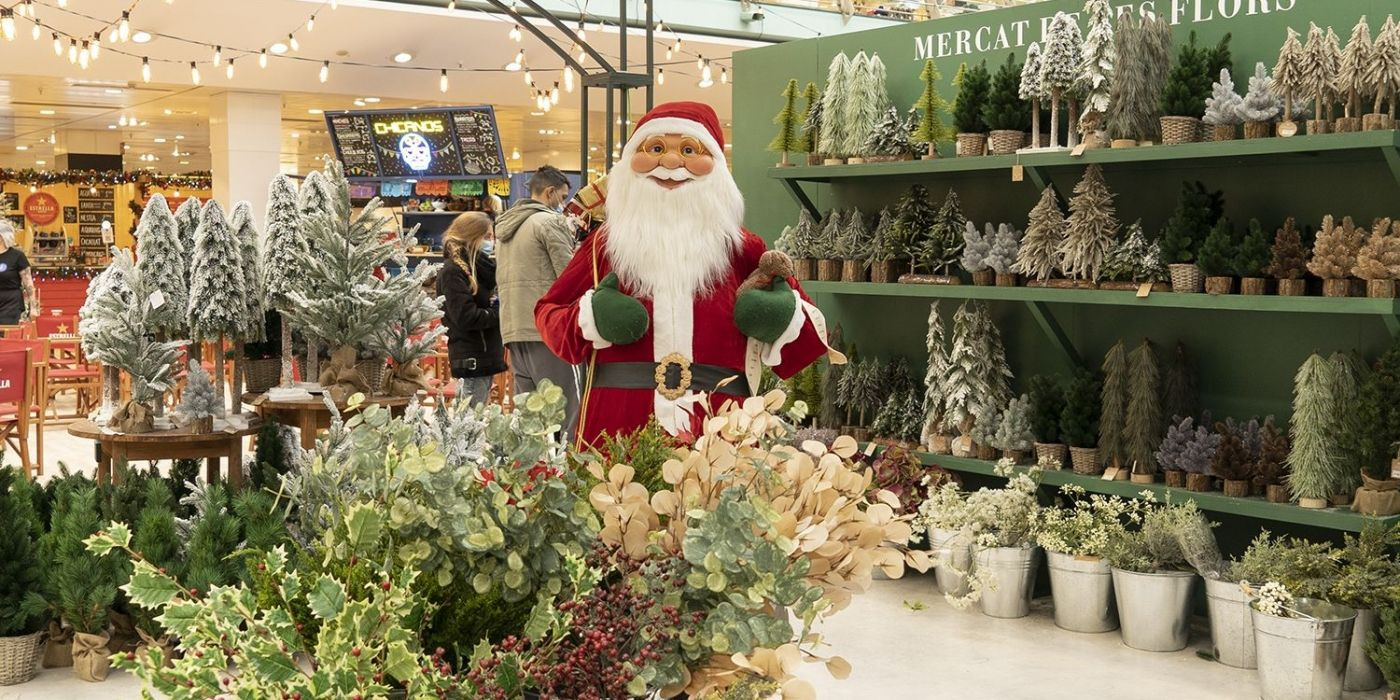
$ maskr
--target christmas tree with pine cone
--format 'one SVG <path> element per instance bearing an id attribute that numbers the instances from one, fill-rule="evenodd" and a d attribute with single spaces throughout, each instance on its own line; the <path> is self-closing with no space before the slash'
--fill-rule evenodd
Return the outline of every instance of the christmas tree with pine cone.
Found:
<path id="1" fill-rule="evenodd" d="M 1036 206 L 1031 210 L 1025 236 L 1018 250 L 1014 271 L 1036 280 L 1048 280 L 1059 266 L 1059 248 L 1064 239 L 1066 223 L 1053 187 L 1047 187 L 1043 192 Z"/>
<path id="2" fill-rule="evenodd" d="M 1058 248 L 1059 264 L 1068 278 L 1096 281 L 1100 278 L 1103 262 L 1118 236 L 1119 225 L 1113 204 L 1113 196 L 1103 179 L 1101 167 L 1092 163 L 1074 190 L 1075 195 L 1070 202 L 1070 215 L 1066 223 L 1065 237 Z"/>

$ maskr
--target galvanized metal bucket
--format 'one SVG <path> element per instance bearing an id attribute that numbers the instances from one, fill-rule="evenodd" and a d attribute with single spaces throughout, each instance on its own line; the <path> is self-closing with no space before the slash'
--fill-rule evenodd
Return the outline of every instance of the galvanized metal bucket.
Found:
<path id="1" fill-rule="evenodd" d="M 1040 548 L 1036 546 L 1016 547 L 980 548 L 976 551 L 975 565 L 979 577 L 985 582 L 980 597 L 980 606 L 985 615 L 998 618 L 1020 618 L 1029 615 L 1034 583 Z"/>
<path id="2" fill-rule="evenodd" d="M 1178 651 L 1186 647 L 1189 637 L 1189 623 L 1192 591 L 1197 577 L 1193 572 L 1167 572 L 1146 574 L 1112 568 L 1112 577 L 1124 644 L 1133 649 L 1162 652 Z"/>
<path id="3" fill-rule="evenodd" d="M 1374 690 L 1381 687 L 1384 681 L 1381 671 L 1364 650 L 1364 645 L 1375 631 L 1378 624 L 1378 617 L 1376 611 L 1371 609 L 1357 609 L 1344 682 L 1344 690 L 1353 692 Z"/>
<path id="4" fill-rule="evenodd" d="M 1114 601 L 1111 568 L 1103 558 L 1083 558 L 1047 550 L 1046 554 L 1054 603 L 1054 624 L 1065 630 L 1084 633 L 1101 633 L 1117 629 L 1119 624 Z"/>
<path id="5" fill-rule="evenodd" d="M 1264 614 L 1251 607 L 1255 631 L 1260 688 L 1262 700 L 1336 700 L 1342 697 L 1343 684 L 1356 616 L 1354 609 L 1313 599 L 1300 598 L 1293 601 L 1292 608 L 1312 618 L 1287 618 Z"/>
<path id="6" fill-rule="evenodd" d="M 1256 656 L 1252 615 L 1249 603 L 1253 598 L 1244 592 L 1239 583 L 1206 577 L 1205 582 L 1214 655 L 1219 663 L 1238 668 L 1251 669 L 1256 668 Z"/>
<path id="7" fill-rule="evenodd" d="M 930 547 L 936 561 L 935 576 L 940 593 L 957 597 L 966 596 L 969 591 L 967 577 L 972 565 L 972 550 L 970 538 L 963 530 L 948 530 L 929 528 Z"/>

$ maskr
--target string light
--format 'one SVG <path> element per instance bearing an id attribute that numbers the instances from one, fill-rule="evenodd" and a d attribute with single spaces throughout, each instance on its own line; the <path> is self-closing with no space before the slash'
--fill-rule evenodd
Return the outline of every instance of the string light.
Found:
<path id="1" fill-rule="evenodd" d="M 446 69 L 442 69 L 440 74 L 439 87 L 440 92 L 447 93 L 449 86 L 448 75 Z"/>
<path id="2" fill-rule="evenodd" d="M 308 18 L 306 25 L 306 29 L 308 33 L 314 32 L 315 20 L 315 16 L 313 15 Z"/>
<path id="3" fill-rule="evenodd" d="M 584 21 L 582 19 L 578 22 L 577 31 L 577 35 L 580 42 L 584 41 L 586 38 L 586 26 Z"/>
<path id="4" fill-rule="evenodd" d="M 528 68 L 524 72 L 524 80 L 527 85 L 533 85 L 534 83 L 531 72 Z"/>
<path id="5" fill-rule="evenodd" d="M 8 41 L 13 41 L 16 31 L 13 9 L 5 8 L 0 14 L 0 33 L 3 33 L 4 38 Z"/>
<path id="6" fill-rule="evenodd" d="M 100 32 L 95 32 L 90 44 L 91 50 L 91 57 L 94 61 L 98 59 L 100 54 L 101 41 Z"/>
<path id="7" fill-rule="evenodd" d="M 665 85 L 665 80 L 664 69 L 657 69 L 657 85 Z"/>
<path id="8" fill-rule="evenodd" d="M 517 42 L 522 42 L 522 34 L 518 23 L 512 27 L 509 33 L 509 38 Z"/>
<path id="9" fill-rule="evenodd" d="M 192 61 L 190 62 L 191 78 L 191 82 L 195 85 L 199 85 L 201 81 L 200 73 L 197 66 L 196 62 Z"/>
<path id="10" fill-rule="evenodd" d="M 212 61 L 212 65 L 217 68 L 221 66 L 222 62 L 222 46 L 216 46 L 213 55 Z"/>
<path id="11" fill-rule="evenodd" d="M 448 0 L 447 7 L 448 10 L 451 11 L 456 9 L 456 4 L 455 0 Z"/>
<path id="12" fill-rule="evenodd" d="M 721 66 L 721 81 L 720 79 L 721 84 L 728 84 L 728 75 L 727 68 Z"/>
<path id="13" fill-rule="evenodd" d="M 566 92 L 572 93 L 574 88 L 574 72 L 571 66 L 565 66 L 563 70 L 563 79 Z"/>
<path id="14" fill-rule="evenodd" d="M 559 101 L 560 94 L 559 87 L 559 83 L 556 81 L 554 84 L 549 97 L 551 104 L 557 105 Z"/>
<path id="15" fill-rule="evenodd" d="M 119 116 L 118 125 L 122 127 L 127 126 L 127 118 L 124 114 Z"/>
<path id="16" fill-rule="evenodd" d="M 32 40 L 38 41 L 41 37 L 41 31 L 42 27 L 40 22 L 38 20 L 34 20 L 31 32 Z"/>
<path id="17" fill-rule="evenodd" d="M 707 62 L 702 55 L 697 55 L 696 64 L 697 70 L 702 70 Z"/>
<path id="18" fill-rule="evenodd" d="M 151 69 L 149 59 L 143 56 L 142 61 L 141 75 L 142 73 L 143 82 L 149 83 L 151 80 Z"/>
<path id="19" fill-rule="evenodd" d="M 708 61 L 704 61 L 702 66 L 701 79 L 698 86 L 702 88 L 707 88 L 713 86 L 712 72 Z"/>
<path id="20" fill-rule="evenodd" d="M 52 33 L 53 47 L 55 55 L 61 57 L 63 53 L 63 48 L 58 33 Z"/>
<path id="21" fill-rule="evenodd" d="M 78 56 L 78 51 L 76 39 L 69 38 L 70 40 L 67 53 L 70 64 L 76 64 Z"/>
<path id="22" fill-rule="evenodd" d="M 228 80 L 232 80 L 235 74 L 234 63 L 234 59 L 231 58 L 226 65 L 226 77 Z"/>
<path id="23" fill-rule="evenodd" d="M 299 43 L 294 34 L 288 34 L 288 45 L 292 51 L 299 51 L 300 47 Z"/>
<path id="24" fill-rule="evenodd" d="M 109 30 L 107 40 L 112 43 L 119 43 L 119 32 L 117 27 L 114 26 Z"/>
<path id="25" fill-rule="evenodd" d="M 122 12 L 121 18 L 118 24 L 118 34 L 120 39 L 123 43 L 129 41 L 130 37 L 130 11 L 128 10 Z"/>
<path id="26" fill-rule="evenodd" d="M 326 83 L 328 79 L 329 75 L 329 61 L 323 61 L 322 65 L 319 72 L 319 79 L 321 83 Z"/>
<path id="27" fill-rule="evenodd" d="M 82 47 L 78 54 L 78 63 L 81 69 L 85 69 L 88 67 L 91 59 L 91 51 L 89 47 L 89 42 L 85 41 L 82 42 Z"/>
<path id="28" fill-rule="evenodd" d="M 266 69 L 268 62 L 268 58 L 267 49 L 262 49 L 259 55 L 259 59 L 258 60 L 260 68 Z"/>
<path id="29" fill-rule="evenodd" d="M 58 0 L 58 7 L 61 8 L 66 8 L 67 6 L 67 0 Z"/>
<path id="30" fill-rule="evenodd" d="M 520 71 L 524 65 L 524 52 L 523 48 L 518 50 L 513 60 L 505 66 L 505 69 L 509 71 Z"/>
<path id="31" fill-rule="evenodd" d="M 332 10 L 334 10 L 338 9 L 338 0 L 330 0 L 330 6 Z"/>

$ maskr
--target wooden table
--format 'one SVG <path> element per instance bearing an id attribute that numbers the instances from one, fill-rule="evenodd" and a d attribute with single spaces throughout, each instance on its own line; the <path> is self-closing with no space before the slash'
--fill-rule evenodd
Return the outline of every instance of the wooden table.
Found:
<path id="1" fill-rule="evenodd" d="M 228 459 L 228 484 L 235 489 L 242 487 L 242 469 L 243 439 L 258 432 L 262 426 L 262 418 L 250 416 L 246 428 L 231 432 L 227 430 L 201 434 L 191 433 L 187 427 L 143 433 L 115 433 L 106 431 L 90 420 L 81 420 L 68 425 L 69 435 L 96 441 L 99 446 L 97 481 L 113 479 L 112 460 L 138 461 L 172 459 L 207 459 L 206 479 L 211 482 L 218 480 L 220 472 L 220 459 Z"/>
<path id="2" fill-rule="evenodd" d="M 299 430 L 301 447 L 305 449 L 314 449 L 318 431 L 330 428 L 331 414 L 321 397 L 296 401 L 275 401 L 268 398 L 266 394 L 245 393 L 241 398 L 243 403 L 252 407 L 265 420 L 270 420 Z M 362 406 L 376 405 L 389 409 L 394 416 L 402 416 L 408 405 L 418 398 L 413 396 L 373 396 L 366 397 Z M 339 402 L 336 407 L 344 416 L 352 413 L 344 402 Z"/>

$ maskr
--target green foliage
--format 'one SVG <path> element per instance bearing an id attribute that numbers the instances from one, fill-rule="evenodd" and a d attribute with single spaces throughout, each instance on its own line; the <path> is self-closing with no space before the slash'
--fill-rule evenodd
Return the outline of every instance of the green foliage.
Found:
<path id="1" fill-rule="evenodd" d="M 186 585 L 206 593 L 211 587 L 232 584 L 238 577 L 239 565 L 231 556 L 238 547 L 240 539 L 240 524 L 230 511 L 228 492 L 221 483 L 201 484 L 186 498 L 194 505 L 195 515 L 186 525 Z"/>
<path id="2" fill-rule="evenodd" d="M 1208 233 L 1223 214 L 1224 202 L 1222 192 L 1209 192 L 1203 183 L 1198 182 L 1184 182 L 1177 205 L 1167 223 L 1160 240 L 1163 256 L 1168 263 L 1190 263 L 1195 261 L 1197 252 Z"/>
<path id="3" fill-rule="evenodd" d="M 989 94 L 982 112 L 982 121 L 988 129 L 1025 131 L 1029 129 L 1031 124 L 1029 105 L 1019 97 L 1022 67 L 1016 60 L 1015 54 L 1011 53 L 992 79 Z"/>
<path id="4" fill-rule="evenodd" d="M 144 506 L 134 521 L 133 549 L 154 567 L 174 577 L 182 576 L 184 563 L 180 550 L 181 542 L 172 509 L 174 501 L 169 487 L 163 479 L 151 479 L 146 482 Z M 155 620 L 156 614 L 141 606 L 127 605 L 138 627 L 154 638 L 160 638 L 163 629 Z M 123 561 L 123 577 L 130 578 L 131 566 Z"/>
<path id="5" fill-rule="evenodd" d="M 177 517 L 184 518 L 189 518 L 195 513 L 194 500 L 188 498 L 193 492 L 192 487 L 200 478 L 202 466 L 200 460 L 190 459 L 175 459 L 172 464 L 167 479 L 175 504 L 173 509 Z"/>
<path id="6" fill-rule="evenodd" d="M 808 82 L 802 96 L 806 103 L 802 125 L 802 140 L 799 152 L 806 153 L 818 153 L 817 140 L 819 136 L 821 115 L 821 94 L 815 83 Z"/>
<path id="7" fill-rule="evenodd" d="M 1065 402 L 1064 388 L 1057 377 L 1050 375 L 1036 375 L 1031 378 L 1029 384 L 1030 416 L 1033 431 L 1039 443 L 1054 444 L 1060 442 L 1060 416 L 1064 410 Z"/>
<path id="8" fill-rule="evenodd" d="M 1307 358 L 1295 375 L 1293 409 L 1290 431 L 1292 446 L 1288 459 L 1290 470 L 1288 484 L 1295 498 L 1327 499 L 1332 496 L 1345 481 L 1348 465 L 1341 463 L 1342 406 L 1337 403 L 1341 367 L 1315 353 Z"/>
<path id="9" fill-rule="evenodd" d="M 1175 64 L 1170 71 L 1161 98 L 1161 108 L 1163 115 L 1170 116 L 1199 117 L 1204 109 L 1204 100 L 1211 95 L 1212 76 L 1219 76 L 1219 68 L 1212 70 L 1211 60 L 1215 60 L 1213 51 L 1199 48 L 1194 30 L 1186 43 L 1180 48 Z"/>
<path id="10" fill-rule="evenodd" d="M 1081 370 L 1070 380 L 1065 392 L 1065 404 L 1060 416 L 1060 432 L 1065 443 L 1071 446 L 1085 448 L 1094 447 L 1097 443 L 1099 431 L 1101 385 L 1090 372 Z"/>
<path id="11" fill-rule="evenodd" d="M 911 259 L 911 264 L 919 265 L 918 257 L 937 220 L 938 211 L 932 204 L 930 194 L 924 185 L 915 183 L 900 200 L 895 211 L 895 232 L 898 240 L 899 258 Z"/>
<path id="12" fill-rule="evenodd" d="M 1381 670 L 1391 692 L 1400 692 L 1400 605 L 1393 602 L 1400 599 L 1400 590 L 1391 590 L 1390 595 L 1391 604 L 1380 610 L 1380 625 L 1375 635 L 1366 642 L 1365 650 L 1371 659 Z"/>
<path id="13" fill-rule="evenodd" d="M 1186 417 L 1195 416 L 1197 411 L 1196 375 L 1186 353 L 1184 344 L 1178 342 L 1170 360 L 1166 374 L 1163 393 L 1163 416 L 1174 422 Z"/>
<path id="14" fill-rule="evenodd" d="M 1203 50 L 1205 63 L 1209 76 L 1218 76 L 1223 69 L 1233 72 L 1233 61 L 1230 46 L 1232 34 L 1226 33 L 1220 40 L 1215 47 Z"/>
<path id="15" fill-rule="evenodd" d="M 1262 276 L 1271 259 L 1273 238 L 1264 229 L 1258 219 L 1251 219 L 1247 230 L 1234 257 L 1234 274 L 1243 277 L 1257 278 Z"/>
<path id="16" fill-rule="evenodd" d="M 991 77 L 984 61 L 968 67 L 963 71 L 958 94 L 953 107 L 953 118 L 956 129 L 961 133 L 983 133 L 983 113 L 988 104 L 991 87 Z M 1019 71 L 1016 78 L 1019 85 Z"/>
<path id="17" fill-rule="evenodd" d="M 930 154 L 934 152 L 938 143 L 950 140 L 953 135 L 944 121 L 943 115 L 948 109 L 947 101 L 939 94 L 937 84 L 941 77 L 932 59 L 927 59 L 919 77 L 924 89 L 914 106 L 920 113 L 919 121 L 911 136 L 914 142 L 928 145 Z"/>
<path id="18" fill-rule="evenodd" d="M 1400 441 L 1400 406 L 1393 398 L 1400 395 L 1400 342 L 1396 342 L 1378 358 L 1361 388 L 1359 401 L 1353 408 L 1356 414 L 1357 435 L 1347 437 L 1354 442 L 1362 468 L 1373 477 L 1384 478 L 1389 476 L 1391 459 L 1396 456 Z"/>
<path id="19" fill-rule="evenodd" d="M 1222 217 L 1214 225 L 1199 250 L 1198 265 L 1207 276 L 1230 276 L 1234 274 L 1236 254 L 1240 246 L 1241 238 L 1228 217 Z"/>
<path id="20" fill-rule="evenodd" d="M 1137 474 L 1156 473 L 1155 450 L 1162 439 L 1164 430 L 1161 406 L 1161 387 L 1158 357 L 1150 341 L 1146 339 L 1129 355 L 1123 447 L 1127 464 L 1131 465 Z"/>
<path id="21" fill-rule="evenodd" d="M 662 474 L 662 467 L 667 460 L 674 458 L 678 442 L 663 429 L 654 415 L 641 427 L 627 434 L 605 433 L 600 443 L 591 450 L 592 455 L 604 464 L 627 464 L 635 470 L 634 481 L 643 485 L 652 493 L 666 487 Z"/>
<path id="22" fill-rule="evenodd" d="M 778 128 L 778 132 L 768 146 L 768 151 L 782 154 L 786 163 L 786 154 L 790 152 L 802 152 L 803 143 L 798 134 L 796 103 L 798 95 L 798 83 L 796 79 L 790 79 L 781 94 L 784 99 L 784 106 L 774 118 L 773 122 Z"/>
<path id="23" fill-rule="evenodd" d="M 1396 603 L 1394 592 L 1400 589 L 1400 563 L 1393 552 L 1400 547 L 1400 529 L 1389 528 L 1377 523 L 1368 523 L 1359 536 L 1345 534 L 1344 546 L 1340 552 L 1341 567 L 1326 596 L 1328 600 L 1359 609 L 1375 609 Z"/>
<path id="24" fill-rule="evenodd" d="M 282 476 L 291 470 L 293 459 L 289 450 L 294 444 L 289 433 L 291 429 L 269 420 L 258 433 L 255 451 L 250 469 L 249 488 L 256 490 L 276 490 L 280 488 Z"/>
<path id="25" fill-rule="evenodd" d="M 34 508 L 36 487 L 13 468 L 3 467 L 0 471 L 0 531 L 6 534 L 0 538 L 0 637 L 22 636 L 42 629 L 45 616 L 42 612 L 24 604 L 25 599 L 41 586 L 43 565 L 39 556 L 39 540 L 43 527 Z"/>
<path id="26" fill-rule="evenodd" d="M 1169 502 L 1161 507 L 1147 509 L 1139 528 L 1109 542 L 1104 555 L 1114 567 L 1140 573 L 1152 573 L 1194 570 L 1203 575 L 1210 575 L 1220 572 L 1220 558 L 1212 530 L 1214 525 L 1205 518 L 1192 500 L 1181 504 Z"/>
<path id="27" fill-rule="evenodd" d="M 1238 561 L 1232 562 L 1226 573 L 1232 581 L 1246 581 L 1258 585 L 1272 580 L 1281 583 L 1297 596 L 1321 598 L 1326 597 L 1340 570 L 1338 560 L 1340 553 L 1327 543 L 1313 543 L 1301 538 L 1274 537 L 1265 530 L 1256 538 Z"/>
<path id="28" fill-rule="evenodd" d="M 1101 387 L 1101 403 L 1098 439 L 1098 457 L 1101 464 L 1119 466 L 1126 465 L 1126 440 L 1125 429 L 1128 398 L 1128 371 L 1127 354 L 1124 344 L 1120 339 L 1106 354 L 1102 366 L 1103 379 Z"/>
<path id="29" fill-rule="evenodd" d="M 147 472 L 134 467 L 125 461 L 118 461 L 113 463 L 113 479 L 97 484 L 99 504 L 99 517 L 104 522 L 113 520 L 130 523 L 134 522 L 146 503 L 148 481 L 161 478 L 153 463 Z"/>
<path id="30" fill-rule="evenodd" d="M 937 271 L 941 274 L 949 274 L 951 266 L 957 261 L 962 251 L 964 243 L 962 235 L 967 222 L 961 210 L 959 198 L 955 190 L 949 189 L 944 201 L 935 215 L 927 237 L 922 241 L 914 260 L 914 269 L 922 268 Z"/>
<path id="31" fill-rule="evenodd" d="M 283 508 L 270 492 L 256 490 L 243 490 L 233 496 L 231 509 L 241 528 L 243 549 L 264 552 L 287 543 L 289 539 Z M 248 580 L 247 572 L 243 571 L 239 575 L 244 581 Z"/>
<path id="32" fill-rule="evenodd" d="M 481 640 L 498 643 L 508 636 L 521 636 L 534 606 L 534 601 L 529 599 L 511 602 L 503 600 L 498 592 L 483 594 L 477 593 L 468 579 L 456 578 L 443 587 L 428 583 L 424 589 L 427 598 L 437 606 L 428 621 L 423 636 L 423 647 L 431 649 L 440 647 L 449 651 L 449 655 L 459 662 L 470 656 L 473 647 Z"/>
<path id="33" fill-rule="evenodd" d="M 119 570 L 118 563 L 111 560 L 102 560 L 87 551 L 82 541 L 100 529 L 97 490 L 90 485 L 60 492 L 49 531 L 41 541 L 41 551 L 50 563 L 40 595 L 55 617 L 60 617 L 76 631 L 91 634 L 99 634 L 106 629 L 108 611 L 116 599 Z"/>

